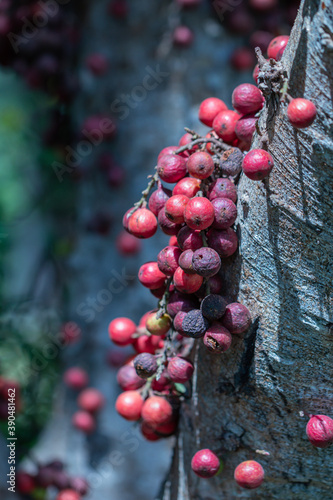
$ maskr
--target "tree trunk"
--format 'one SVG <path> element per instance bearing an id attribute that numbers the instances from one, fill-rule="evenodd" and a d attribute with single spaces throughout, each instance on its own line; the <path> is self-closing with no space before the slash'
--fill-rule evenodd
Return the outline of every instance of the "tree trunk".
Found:
<path id="1" fill-rule="evenodd" d="M 252 326 L 243 339 L 234 340 L 233 347 L 222 356 L 212 356 L 200 342 L 194 349 L 196 375 L 193 381 L 193 397 L 182 404 L 181 430 L 177 442 L 172 467 L 160 498 L 164 500 L 235 499 L 299 499 L 332 498 L 333 448 L 319 451 L 308 442 L 305 432 L 307 417 L 300 412 L 332 414 L 333 394 L 332 390 L 333 364 L 331 353 L 333 336 L 332 319 L 332 255 L 333 235 L 332 212 L 333 175 L 332 110 L 333 68 L 333 7 L 331 1 L 303 0 L 283 61 L 289 76 L 289 91 L 292 97 L 307 97 L 317 105 L 318 115 L 314 125 L 300 132 L 291 126 L 286 117 L 286 105 L 280 105 L 272 118 L 270 110 L 265 109 L 260 120 L 260 129 L 267 129 L 269 138 L 268 149 L 274 158 L 275 166 L 269 178 L 261 182 L 253 182 L 243 176 L 239 185 L 238 211 L 239 255 L 224 267 L 228 295 L 249 307 L 253 318 Z M 210 480 L 200 480 L 191 471 L 191 459 L 195 452 L 203 447 L 218 451 L 225 464 L 222 474 Z M 258 460 L 265 468 L 265 480 L 259 490 L 246 490 L 237 486 L 233 478 L 234 469 L 240 462 L 250 459 Z M 258 136 L 253 146 L 259 147 Z"/>

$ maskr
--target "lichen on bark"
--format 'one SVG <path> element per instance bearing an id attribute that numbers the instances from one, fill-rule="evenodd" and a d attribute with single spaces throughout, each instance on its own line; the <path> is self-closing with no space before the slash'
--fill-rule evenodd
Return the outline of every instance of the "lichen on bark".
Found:
<path id="1" fill-rule="evenodd" d="M 193 353 L 196 369 L 193 385 L 193 397 L 182 404 L 181 427 L 170 472 L 159 498 L 164 500 L 257 499 L 312 500 L 316 498 L 328 498 L 332 495 L 333 449 L 317 450 L 307 440 L 305 430 L 307 419 L 300 412 L 332 414 L 333 392 L 332 329 L 333 161 L 333 114 L 332 105 L 333 83 L 333 6 L 331 1 L 303 0 L 283 60 L 289 79 L 289 92 L 292 97 L 305 97 L 314 102 L 318 111 L 317 119 L 310 128 L 298 131 L 291 126 L 286 117 L 286 104 L 279 105 L 273 117 L 264 109 L 260 121 L 260 129 L 268 129 L 268 149 L 276 163 L 269 178 L 261 182 L 253 182 L 242 176 L 238 190 L 238 232 L 240 239 L 239 255 L 227 260 L 222 269 L 229 297 L 239 301 L 251 309 L 253 325 L 244 337 L 235 338 L 231 349 L 220 356 L 213 356 L 199 341 Z M 192 473 L 190 466 L 192 456 L 199 448 L 210 448 L 223 458 L 226 467 L 220 476 L 209 480 L 201 480 Z M 263 465 L 266 474 L 264 484 L 257 490 L 244 490 L 237 486 L 233 478 L 233 470 L 241 461 L 254 458 Z M 256 136 L 253 147 L 259 147 L 260 137 Z"/>

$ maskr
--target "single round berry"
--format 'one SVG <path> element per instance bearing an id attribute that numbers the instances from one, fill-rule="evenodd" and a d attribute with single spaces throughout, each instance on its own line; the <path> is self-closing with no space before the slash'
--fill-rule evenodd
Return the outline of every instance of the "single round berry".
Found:
<path id="1" fill-rule="evenodd" d="M 192 260 L 194 251 L 190 250 L 183 251 L 179 259 L 179 266 L 182 270 L 188 274 L 195 274 L 195 270 L 193 268 L 193 264 Z"/>
<path id="2" fill-rule="evenodd" d="M 237 123 L 236 124 L 235 131 L 238 138 L 239 139 L 249 144 L 251 143 L 253 135 L 255 131 L 256 127 L 256 123 L 258 119 L 251 115 L 246 115 L 239 119 Z"/>
<path id="3" fill-rule="evenodd" d="M 114 138 L 116 134 L 116 125 L 114 121 L 107 115 L 93 115 L 88 117 L 87 117 L 81 126 L 81 130 L 82 136 L 85 140 L 88 137 L 93 137 L 97 135 L 99 138 L 99 140 L 108 141 Z"/>
<path id="4" fill-rule="evenodd" d="M 173 189 L 172 194 L 175 195 L 184 195 L 190 198 L 194 197 L 196 194 L 200 189 L 201 184 L 200 180 L 195 178 L 190 177 L 186 177 L 178 181 L 178 182 Z"/>
<path id="5" fill-rule="evenodd" d="M 158 367 L 156 359 L 154 355 L 147 353 L 141 353 L 134 358 L 134 365 L 136 372 L 138 376 L 144 379 L 150 378 L 152 376 L 156 373 Z"/>
<path id="6" fill-rule="evenodd" d="M 150 196 L 148 204 L 149 208 L 154 215 L 157 216 L 162 208 L 164 208 L 165 205 L 167 201 L 171 196 L 172 194 L 171 190 L 168 189 L 161 185 L 160 185 Z"/>
<path id="7" fill-rule="evenodd" d="M 169 299 L 167 307 L 167 312 L 171 317 L 175 317 L 177 313 L 181 311 L 184 312 L 188 312 L 197 307 L 197 301 L 196 299 L 185 294 L 179 292 L 176 290 L 171 293 Z"/>
<path id="8" fill-rule="evenodd" d="M 224 314 L 226 309 L 227 303 L 225 299 L 221 295 L 215 294 L 208 294 L 202 301 L 200 307 L 202 313 L 204 317 L 210 321 L 215 321 L 221 318 Z"/>
<path id="9" fill-rule="evenodd" d="M 36 487 L 36 482 L 35 478 L 31 475 L 23 471 L 18 471 L 16 475 L 16 480 L 17 490 L 21 493 L 27 495 L 33 492 L 33 491 Z"/>
<path id="10" fill-rule="evenodd" d="M 175 356 L 169 360 L 167 370 L 169 376 L 172 381 L 176 383 L 184 383 L 191 379 L 194 371 L 194 367 L 191 362 L 179 356 Z"/>
<path id="11" fill-rule="evenodd" d="M 182 47 L 186 47 L 190 46 L 193 42 L 194 38 L 194 35 L 192 31 L 186 26 L 179 26 L 177 27 L 176 27 L 173 33 L 173 43 L 177 46 Z"/>
<path id="12" fill-rule="evenodd" d="M 267 151 L 260 149 L 253 149 L 245 155 L 242 166 L 243 171 L 246 176 L 252 180 L 259 181 L 263 179 L 269 175 L 274 165 L 274 161 L 271 155 Z"/>
<path id="13" fill-rule="evenodd" d="M 214 200 L 216 198 L 227 198 L 235 203 L 237 199 L 237 192 L 235 184 L 231 180 L 224 178 L 218 178 L 213 182 L 209 188 L 208 193 L 208 197 L 210 201 Z M 242 159 L 243 161 L 243 154 Z"/>
<path id="14" fill-rule="evenodd" d="M 81 330 L 79 326 L 76 322 L 70 321 L 65 323 L 61 326 L 61 339 L 64 344 L 67 345 L 73 344 L 79 340 L 81 336 Z"/>
<path id="15" fill-rule="evenodd" d="M 103 408 L 105 404 L 105 399 L 102 393 L 98 390 L 94 388 L 87 388 L 82 391 L 79 395 L 77 401 L 79 407 L 84 410 L 88 412 L 95 413 Z"/>
<path id="16" fill-rule="evenodd" d="M 278 54 L 281 49 L 282 48 L 286 46 L 289 40 L 289 36 L 283 35 L 275 38 L 271 41 L 268 47 L 267 52 L 268 58 L 271 58 L 276 60 Z"/>
<path id="17" fill-rule="evenodd" d="M 316 106 L 310 101 L 306 99 L 302 98 L 296 98 L 291 101 L 288 106 L 287 111 L 288 118 L 290 122 L 295 128 L 302 129 L 307 127 L 311 125 L 314 121 L 316 117 L 317 111 Z"/>
<path id="18" fill-rule="evenodd" d="M 177 146 L 170 146 L 163 148 L 160 152 L 158 156 L 157 161 L 159 161 L 161 157 L 167 154 L 170 155 L 170 154 L 174 154 L 175 152 L 179 147 Z"/>
<path id="19" fill-rule="evenodd" d="M 167 423 L 172 419 L 173 412 L 172 408 L 170 404 L 167 400 L 162 397 L 158 396 L 150 396 L 145 402 L 142 408 L 142 417 L 145 422 L 154 427 Z"/>
<path id="20" fill-rule="evenodd" d="M 325 415 L 312 415 L 306 426 L 306 433 L 309 440 L 312 445 L 319 448 L 327 448 L 333 444 L 333 420 L 329 417 Z"/>
<path id="21" fill-rule="evenodd" d="M 234 111 L 227 110 L 219 113 L 215 118 L 213 122 L 213 128 L 219 137 L 225 142 L 229 144 L 233 142 L 237 137 L 235 131 L 235 127 L 237 122 L 240 117 L 240 115 Z"/>
<path id="22" fill-rule="evenodd" d="M 202 478 L 210 478 L 214 476 L 219 472 L 220 466 L 220 461 L 218 457 L 211 450 L 207 449 L 203 449 L 197 452 L 196 452 L 192 459 L 191 464 L 192 469 L 195 473 L 197 475 Z"/>
<path id="23" fill-rule="evenodd" d="M 87 386 L 88 385 L 89 379 L 87 372 L 81 368 L 77 367 L 70 367 L 64 374 L 64 375 L 63 379 L 66 385 L 71 388 L 76 390 L 80 390 Z"/>
<path id="24" fill-rule="evenodd" d="M 109 335 L 111 340 L 117 345 L 121 346 L 125 346 L 131 344 L 134 340 L 132 337 L 136 330 L 136 326 L 134 322 L 128 318 L 122 317 L 117 318 L 110 322 L 108 329 Z"/>
<path id="25" fill-rule="evenodd" d="M 117 237 L 116 242 L 116 246 L 119 253 L 125 256 L 136 255 L 141 249 L 141 242 L 134 236 L 126 231 L 121 231 Z"/>
<path id="26" fill-rule="evenodd" d="M 212 201 L 212 203 L 214 210 L 214 221 L 212 227 L 216 229 L 228 229 L 232 225 L 233 225 L 236 220 L 237 216 L 237 208 L 235 204 L 231 200 L 227 198 L 217 198 Z"/>
<path id="27" fill-rule="evenodd" d="M 203 341 L 208 350 L 214 353 L 218 354 L 226 351 L 230 348 L 232 341 L 232 337 L 231 333 L 218 322 L 214 322 L 207 330 L 203 339 Z"/>
<path id="28" fill-rule="evenodd" d="M 129 364 L 121 367 L 117 374 L 117 381 L 123 391 L 136 390 L 143 386 L 145 382 L 138 376 L 134 367 Z"/>
<path id="29" fill-rule="evenodd" d="M 130 233 L 138 238 L 146 239 L 152 237 L 156 233 L 157 229 L 157 221 L 155 215 L 149 210 L 145 208 L 140 208 L 131 215 L 128 220 L 128 230 Z"/>
<path id="30" fill-rule="evenodd" d="M 180 292 L 189 294 L 194 293 L 201 287 L 203 281 L 203 277 L 196 274 L 188 274 L 178 267 L 174 275 L 174 284 L 177 290 Z"/>
<path id="31" fill-rule="evenodd" d="M 249 47 L 239 47 L 233 51 L 230 61 L 232 67 L 239 71 L 250 71 L 256 61 L 254 51 Z"/>
<path id="32" fill-rule="evenodd" d="M 152 354 L 153 354 L 157 351 L 156 350 L 163 348 L 164 344 L 163 340 L 161 340 L 158 336 L 154 336 L 142 335 L 136 339 L 135 340 L 133 346 L 135 350 L 137 353 L 148 352 Z"/>
<path id="33" fill-rule="evenodd" d="M 239 486 L 249 489 L 253 489 L 259 487 L 262 483 L 264 479 L 264 470 L 262 466 L 257 462 L 253 460 L 249 460 L 241 463 L 237 466 L 235 470 L 234 475 L 235 480 Z"/>
<path id="34" fill-rule="evenodd" d="M 99 76 L 103 75 L 108 71 L 108 67 L 109 65 L 108 60 L 103 54 L 97 53 L 93 53 L 88 56 L 86 60 L 86 65 L 87 67 L 94 75 Z"/>
<path id="35" fill-rule="evenodd" d="M 173 223 L 180 224 L 184 222 L 184 214 L 185 208 L 190 199 L 184 195 L 174 195 L 169 198 L 165 205 L 165 214 Z"/>
<path id="36" fill-rule="evenodd" d="M 182 328 L 186 336 L 194 338 L 199 338 L 203 337 L 205 333 L 209 326 L 209 322 L 202 314 L 200 310 L 195 309 L 188 312 L 182 323 Z"/>
<path id="37" fill-rule="evenodd" d="M 81 495 L 77 492 L 71 489 L 65 489 L 67 490 L 60 491 L 56 498 L 56 500 L 81 500 Z"/>
<path id="38" fill-rule="evenodd" d="M 172 322 L 170 316 L 167 314 L 163 314 L 161 317 L 157 318 L 157 314 L 156 312 L 152 312 L 148 317 L 146 323 L 146 328 L 152 335 L 161 336 L 167 333 L 169 330 L 171 326 Z"/>
<path id="39" fill-rule="evenodd" d="M 244 156 L 240 149 L 236 148 L 230 148 L 221 155 L 220 162 L 220 168 L 223 175 L 230 176 L 234 176 L 238 175 L 241 171 L 243 158 Z M 232 197 L 228 196 L 226 197 L 230 198 L 235 203 L 237 196 L 236 190 L 234 184 L 230 180 L 226 179 L 221 180 L 226 180 L 234 185 L 229 188 L 232 190 Z"/>
<path id="40" fill-rule="evenodd" d="M 117 411 L 121 416 L 127 420 L 131 421 L 135 421 L 139 420 L 141 416 L 141 412 L 144 402 L 139 392 L 135 391 L 126 391 L 118 396 L 115 406 Z"/>
<path id="41" fill-rule="evenodd" d="M 165 279 L 166 279 L 166 275 L 160 271 L 157 262 L 149 262 L 142 265 L 139 270 L 138 276 L 140 281 L 142 285 L 150 289 L 156 289 L 164 285 Z"/>
<path id="42" fill-rule="evenodd" d="M 92 414 L 86 411 L 78 411 L 73 414 L 72 419 L 72 423 L 74 427 L 86 434 L 91 434 L 89 433 L 95 432 L 94 431 L 96 427 L 95 419 Z"/>
<path id="43" fill-rule="evenodd" d="M 177 246 L 168 246 L 159 252 L 157 259 L 157 263 L 160 270 L 163 273 L 167 276 L 172 276 L 177 268 L 179 259 L 182 253 L 181 249 Z"/>
<path id="44" fill-rule="evenodd" d="M 195 197 L 190 200 L 186 206 L 184 214 L 185 221 L 188 226 L 192 229 L 201 230 L 208 228 L 213 223 L 214 217 L 214 211 L 213 207 L 211 203 L 207 198 L 201 197 Z"/>
<path id="45" fill-rule="evenodd" d="M 194 271 L 201 276 L 208 278 L 217 274 L 221 267 L 221 260 L 218 254 L 214 249 L 207 247 L 203 247 L 197 250 L 193 253 L 192 262 Z"/>
<path id="46" fill-rule="evenodd" d="M 193 251 L 197 249 L 202 247 L 203 243 L 201 234 L 199 230 L 193 230 L 187 226 L 183 226 L 179 231 L 177 237 L 177 241 L 179 246 L 183 251 L 187 250 L 191 250 Z"/>
<path id="47" fill-rule="evenodd" d="M 244 115 L 253 114 L 262 109 L 264 102 L 264 98 L 261 92 L 257 86 L 250 84 L 245 83 L 240 85 L 235 88 L 232 94 L 232 103 L 235 110 Z"/>
<path id="48" fill-rule="evenodd" d="M 160 211 L 158 215 L 158 222 L 161 229 L 165 234 L 170 235 L 177 235 L 181 227 L 181 225 L 173 222 L 167 217 L 165 211 L 165 207 L 160 210 Z"/>
<path id="49" fill-rule="evenodd" d="M 176 315 L 174 319 L 173 324 L 175 330 L 182 335 L 184 335 L 184 332 L 182 326 L 183 321 L 187 314 L 187 312 L 181 311 L 179 311 Z"/>
<path id="50" fill-rule="evenodd" d="M 226 258 L 232 255 L 236 252 L 238 245 L 238 240 L 237 236 L 235 232 L 232 228 L 227 228 L 229 229 L 223 230 L 211 229 L 207 234 L 208 245 L 212 248 L 219 254 L 221 258 Z"/>
<path id="51" fill-rule="evenodd" d="M 153 442 L 157 441 L 161 439 L 161 436 L 160 436 L 156 433 L 154 428 L 153 428 L 148 424 L 144 421 L 142 421 L 140 427 L 141 432 L 144 438 L 149 441 L 152 442 Z"/>
<path id="52" fill-rule="evenodd" d="M 228 109 L 226 105 L 223 101 L 215 97 L 211 97 L 206 99 L 200 104 L 199 111 L 199 120 L 207 126 L 212 127 L 213 122 L 218 113 Z"/>
<path id="53" fill-rule="evenodd" d="M 224 327 L 228 329 L 232 334 L 240 334 L 245 332 L 249 327 L 251 323 L 251 316 L 249 311 L 244 305 L 237 302 L 227 304 L 226 308 L 225 313 L 222 319 L 222 323 Z"/>
<path id="54" fill-rule="evenodd" d="M 205 179 L 211 176 L 214 171 L 214 162 L 210 154 L 202 151 L 198 151 L 191 155 L 188 159 L 186 164 L 189 174 L 193 177 L 200 180 Z"/>
<path id="55" fill-rule="evenodd" d="M 183 157 L 173 154 L 168 155 L 163 155 L 160 159 L 157 164 L 157 171 L 160 179 L 168 183 L 174 183 L 178 181 L 183 178 L 186 174 L 186 161 Z"/>

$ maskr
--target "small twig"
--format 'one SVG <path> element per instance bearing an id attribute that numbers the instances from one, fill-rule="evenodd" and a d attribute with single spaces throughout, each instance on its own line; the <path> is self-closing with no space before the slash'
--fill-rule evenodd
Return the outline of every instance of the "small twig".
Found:
<path id="1" fill-rule="evenodd" d="M 208 247 L 209 246 L 207 240 L 206 235 L 203 229 L 201 232 L 201 236 L 203 241 L 203 245 L 204 247 Z"/>
<path id="2" fill-rule="evenodd" d="M 200 137 L 199 134 L 197 134 L 194 130 L 187 128 L 189 127 L 184 127 L 184 129 L 185 131 L 193 136 L 198 137 Z"/>
<path id="3" fill-rule="evenodd" d="M 267 63 L 267 60 L 263 57 L 261 49 L 258 47 L 255 48 L 255 53 L 258 60 L 259 69 L 261 70 L 265 63 Z"/>
<path id="4" fill-rule="evenodd" d="M 158 176 L 157 172 L 152 176 L 147 177 L 151 179 L 148 184 L 146 189 L 142 191 L 142 196 L 139 201 L 135 203 L 133 209 L 129 212 L 129 216 L 133 214 L 138 208 L 145 207 L 147 203 L 147 199 L 152 189 L 158 181 Z"/>
<path id="5" fill-rule="evenodd" d="M 196 139 L 174 151 L 174 154 L 178 154 L 187 150 L 192 149 L 195 145 L 211 143 L 223 150 L 225 151 L 231 148 L 227 145 L 221 141 L 217 139 L 213 138 L 208 138 L 198 137 L 200 138 Z"/>
<path id="6" fill-rule="evenodd" d="M 161 299 L 158 304 L 158 310 L 156 314 L 156 318 L 158 319 L 162 317 L 166 312 L 166 310 L 170 293 L 169 291 L 172 280 L 172 277 L 171 277 L 167 279 L 166 289 Z"/>

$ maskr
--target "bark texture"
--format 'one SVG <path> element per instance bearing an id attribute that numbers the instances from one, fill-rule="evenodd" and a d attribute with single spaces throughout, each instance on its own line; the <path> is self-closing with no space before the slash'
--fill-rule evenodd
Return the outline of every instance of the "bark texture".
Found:
<path id="1" fill-rule="evenodd" d="M 333 80 L 333 9 L 331 1 L 305 0 L 302 4 L 283 60 L 289 75 L 289 93 L 294 97 L 307 97 L 317 105 L 318 116 L 312 127 L 298 132 L 287 122 L 285 105 L 280 105 L 272 118 L 270 104 L 261 117 L 261 129 L 267 128 L 269 139 L 268 149 L 275 159 L 275 166 L 268 180 L 254 183 L 243 176 L 240 182 L 238 205 L 239 255 L 225 266 L 226 290 L 231 297 L 247 305 L 253 315 L 253 325 L 244 337 L 235 340 L 232 348 L 222 356 L 212 356 L 200 342 L 195 348 L 196 375 L 193 381 L 193 398 L 183 404 L 181 426 L 171 470 L 160 497 L 164 500 L 259 499 L 312 500 L 316 498 L 332 498 L 333 448 L 319 451 L 308 442 L 305 432 L 307 417 L 302 417 L 299 412 L 333 414 L 332 307 L 333 183 L 332 102 Z M 222 475 L 210 480 L 200 480 L 191 471 L 190 464 L 193 454 L 200 448 L 210 448 L 218 452 L 226 464 Z M 234 469 L 241 461 L 255 459 L 263 465 L 266 475 L 265 483 L 257 490 L 243 490 L 233 480 Z M 269 454 L 261 454 L 256 450 L 263 450 Z"/>

